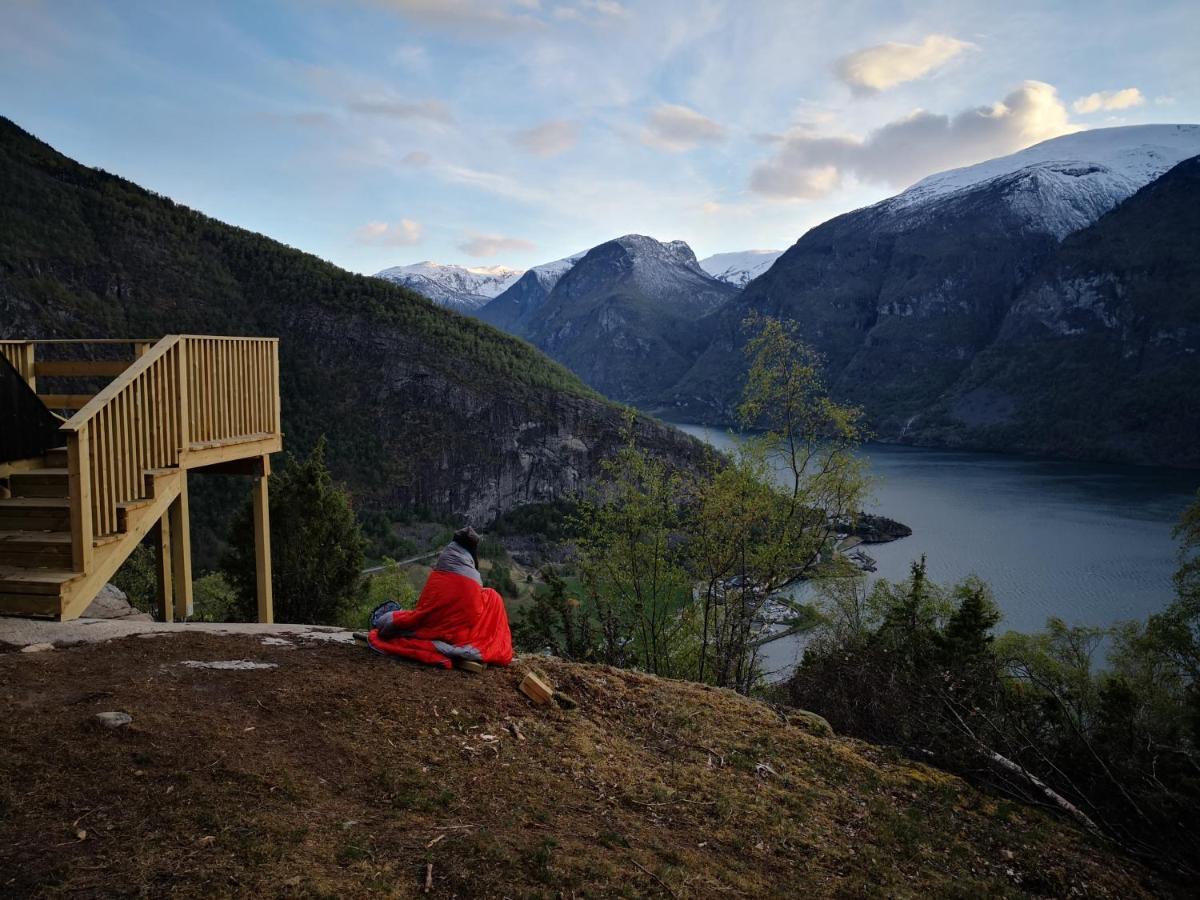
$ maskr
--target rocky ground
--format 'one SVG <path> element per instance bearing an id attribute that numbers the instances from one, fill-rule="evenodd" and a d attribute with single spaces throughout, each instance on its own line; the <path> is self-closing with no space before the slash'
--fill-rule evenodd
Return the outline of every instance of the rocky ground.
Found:
<path id="1" fill-rule="evenodd" d="M 879 748 L 823 734 L 822 722 L 718 690 L 612 669 L 531 657 L 478 675 L 419 667 L 375 656 L 361 646 L 277 631 L 224 635 L 185 630 L 33 652 L 0 652 L 0 895 L 585 897 L 848 896 L 1145 896 L 1157 888 L 1146 871 L 1042 812 L 988 797 L 955 778 Z M 536 706 L 517 689 L 522 675 L 533 666 L 579 703 L 575 710 Z M 162 626 L 109 623 L 108 628 L 148 629 Z"/>

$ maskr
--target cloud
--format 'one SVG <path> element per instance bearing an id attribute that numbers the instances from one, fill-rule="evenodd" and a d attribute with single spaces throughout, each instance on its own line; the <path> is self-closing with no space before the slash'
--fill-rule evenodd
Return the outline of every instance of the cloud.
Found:
<path id="1" fill-rule="evenodd" d="M 384 7 L 420 24 L 460 31 L 475 31 L 482 35 L 542 28 L 543 23 L 528 11 L 537 9 L 540 4 L 516 0 L 510 3 L 503 0 L 374 0 L 375 5 Z"/>
<path id="2" fill-rule="evenodd" d="M 592 11 L 601 16 L 605 16 L 615 18 L 624 18 L 629 16 L 628 10 L 620 3 L 615 0 L 581 0 L 580 4 L 580 8 Z"/>
<path id="3" fill-rule="evenodd" d="M 389 57 L 389 61 L 394 65 L 408 69 L 412 71 L 421 73 L 428 72 L 430 68 L 430 62 L 428 53 L 425 48 L 419 45 L 403 45 L 394 49 Z"/>
<path id="4" fill-rule="evenodd" d="M 528 252 L 536 249 L 536 245 L 530 241 L 524 239 L 494 235 L 474 234 L 459 245 L 459 249 L 470 256 L 481 257 L 492 257 L 501 252 Z"/>
<path id="5" fill-rule="evenodd" d="M 1041 141 L 1077 130 L 1052 85 L 1028 80 L 1000 102 L 963 111 L 951 117 L 920 110 L 870 132 L 865 138 L 821 135 L 806 129 L 787 134 L 775 155 L 754 167 L 749 185 L 754 192 L 777 199 L 806 200 L 823 196 L 836 188 L 847 174 L 862 180 L 903 188 L 932 173 L 1004 155 Z"/>
<path id="6" fill-rule="evenodd" d="M 928 36 L 919 44 L 891 42 L 858 50 L 839 59 L 835 65 L 835 74 L 857 93 L 869 94 L 885 90 L 922 77 L 937 69 L 975 45 L 946 35 L 934 34 Z"/>
<path id="7" fill-rule="evenodd" d="M 552 14 L 553 18 L 565 22 L 574 22 L 587 20 L 598 24 L 609 23 L 630 18 L 630 13 L 621 3 L 614 0 L 580 0 L 577 6 L 561 5 L 554 8 Z"/>
<path id="8" fill-rule="evenodd" d="M 641 139 L 644 144 L 673 152 L 681 152 L 689 150 L 704 142 L 716 142 L 724 139 L 726 131 L 722 125 L 685 106 L 670 104 L 661 104 L 648 115 L 646 124 L 641 133 Z"/>
<path id="9" fill-rule="evenodd" d="M 528 153 L 543 158 L 553 157 L 570 149 L 577 143 L 580 130 L 578 123 L 564 120 L 551 120 L 533 127 L 515 132 L 511 137 L 513 143 Z"/>
<path id="10" fill-rule="evenodd" d="M 1114 91 L 1106 91 L 1096 92 L 1076 100 L 1073 104 L 1073 108 L 1076 113 L 1087 114 L 1103 110 L 1108 111 L 1125 109 L 1145 104 L 1145 99 L 1140 90 L 1132 87 Z"/>
<path id="11" fill-rule="evenodd" d="M 420 243 L 423 238 L 423 227 L 417 222 L 410 219 L 402 219 L 398 222 L 390 224 L 382 221 L 371 221 L 356 230 L 354 236 L 359 243 L 389 247 L 408 246 Z"/>
<path id="12" fill-rule="evenodd" d="M 401 158 L 400 163 L 403 166 L 422 167 L 428 166 L 431 162 L 432 158 L 430 154 L 424 151 L 416 150 L 407 153 Z"/>
<path id="13" fill-rule="evenodd" d="M 400 119 L 421 119 L 442 124 L 451 124 L 455 119 L 446 104 L 438 100 L 409 101 L 386 95 L 367 95 L 347 101 L 347 108 L 353 112 L 365 115 L 372 115 Z"/>

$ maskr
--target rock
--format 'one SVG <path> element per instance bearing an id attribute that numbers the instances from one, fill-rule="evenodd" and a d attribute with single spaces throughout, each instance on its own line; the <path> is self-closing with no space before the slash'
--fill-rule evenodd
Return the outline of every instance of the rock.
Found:
<path id="1" fill-rule="evenodd" d="M 20 652 L 27 653 L 31 653 L 49 651 L 53 651 L 55 648 L 53 644 L 44 642 L 31 644 L 22 647 Z"/>
<path id="2" fill-rule="evenodd" d="M 834 732 L 828 721 L 823 717 L 815 713 L 804 710 L 792 710 L 786 716 L 787 723 L 815 736 L 824 737 L 834 737 Z"/>
<path id="3" fill-rule="evenodd" d="M 132 724 L 132 718 L 129 714 L 118 711 L 108 711 L 95 714 L 94 719 L 100 724 L 105 727 L 113 729 L 124 727 Z"/>
<path id="4" fill-rule="evenodd" d="M 126 594 L 110 582 L 103 587 L 89 606 L 82 613 L 82 618 L 106 619 L 119 619 L 125 621 L 154 621 L 151 615 L 141 612 L 130 604 Z"/>
<path id="5" fill-rule="evenodd" d="M 855 526 L 849 533 L 861 538 L 863 543 L 884 543 L 912 535 L 912 528 L 884 516 L 860 513 Z"/>
<path id="6" fill-rule="evenodd" d="M 228 660 L 206 661 L 187 660 L 181 661 L 180 665 L 191 668 L 226 670 L 252 670 L 277 668 L 277 663 L 256 662 L 244 659 L 242 660 Z"/>

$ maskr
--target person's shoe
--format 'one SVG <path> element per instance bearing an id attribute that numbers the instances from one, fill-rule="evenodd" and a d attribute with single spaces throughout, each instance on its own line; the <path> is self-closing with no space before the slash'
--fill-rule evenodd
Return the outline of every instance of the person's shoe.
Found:
<path id="1" fill-rule="evenodd" d="M 390 600 L 381 604 L 374 609 L 370 616 L 369 623 L 369 629 L 377 629 L 381 620 L 392 613 L 402 609 L 399 604 L 394 601 Z"/>

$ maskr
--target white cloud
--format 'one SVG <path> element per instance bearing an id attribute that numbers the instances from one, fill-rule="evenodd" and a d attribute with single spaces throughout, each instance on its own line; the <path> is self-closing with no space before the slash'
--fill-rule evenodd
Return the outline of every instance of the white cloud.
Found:
<path id="1" fill-rule="evenodd" d="M 920 110 L 868 133 L 866 137 L 824 136 L 807 129 L 788 133 L 774 155 L 753 168 L 750 185 L 755 192 L 777 199 L 806 200 L 822 197 L 837 187 L 847 174 L 862 180 L 903 188 L 932 173 L 1004 155 L 1041 141 L 1077 130 L 1052 85 L 1028 80 L 1000 102 L 963 111 L 951 117 Z"/>
<path id="2" fill-rule="evenodd" d="M 1154 102 L 1157 105 L 1163 106 L 1170 105 L 1174 105 L 1177 101 L 1175 97 L 1167 95 L 1163 95 L 1155 97 Z"/>
<path id="3" fill-rule="evenodd" d="M 396 12 L 418 23 L 447 29 L 476 31 L 484 34 L 525 30 L 542 26 L 542 22 L 526 10 L 536 10 L 539 4 L 520 1 L 510 3 L 499 0 L 374 0 L 375 4 Z"/>
<path id="4" fill-rule="evenodd" d="M 580 7 L 594 12 L 602 16 L 606 16 L 616 18 L 622 18 L 627 17 L 629 13 L 623 5 L 615 0 L 581 0 Z"/>
<path id="5" fill-rule="evenodd" d="M 673 152 L 682 152 L 692 149 L 700 143 L 722 141 L 725 136 L 725 127 L 688 107 L 672 104 L 660 104 L 647 117 L 646 124 L 641 133 L 641 141 L 647 145 Z"/>
<path id="6" fill-rule="evenodd" d="M 840 58 L 834 66 L 837 76 L 858 93 L 871 93 L 886 90 L 902 83 L 918 79 L 941 67 L 974 45 L 947 35 L 933 34 L 928 36 L 919 44 L 891 42 L 858 50 Z"/>
<path id="7" fill-rule="evenodd" d="M 474 257 L 492 257 L 502 252 L 529 252 L 536 249 L 536 245 L 528 240 L 498 235 L 475 234 L 469 236 L 458 248 L 463 252 Z"/>
<path id="8" fill-rule="evenodd" d="M 422 167 L 428 166 L 432 160 L 431 155 L 425 151 L 415 150 L 407 153 L 401 158 L 400 163 L 403 166 Z"/>
<path id="9" fill-rule="evenodd" d="M 533 127 L 515 132 L 511 137 L 513 143 L 528 153 L 543 158 L 553 157 L 574 147 L 578 140 L 580 128 L 578 123 L 564 120 L 551 120 Z"/>
<path id="10" fill-rule="evenodd" d="M 347 101 L 347 108 L 356 113 L 400 119 L 421 119 L 442 124 L 451 124 L 454 118 L 447 105 L 439 100 L 410 101 L 389 95 L 376 94 L 358 97 Z"/>
<path id="11" fill-rule="evenodd" d="M 417 222 L 410 219 L 402 219 L 398 222 L 390 224 L 382 221 L 372 221 L 355 230 L 355 238 L 359 243 L 392 247 L 416 245 L 423 239 L 423 227 Z"/>
<path id="12" fill-rule="evenodd" d="M 390 54 L 389 61 L 393 64 L 415 72 L 423 73 L 430 70 L 430 62 L 428 54 L 425 48 L 419 45 L 403 45 L 398 47 Z"/>
<path id="13" fill-rule="evenodd" d="M 1106 91 L 1096 92 L 1076 100 L 1073 104 L 1073 108 L 1076 113 L 1087 114 L 1103 110 L 1108 111 L 1125 109 L 1145 104 L 1145 99 L 1139 89 L 1134 87 L 1113 91 Z"/>

